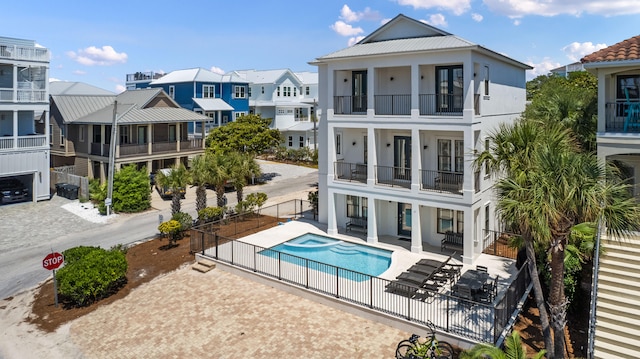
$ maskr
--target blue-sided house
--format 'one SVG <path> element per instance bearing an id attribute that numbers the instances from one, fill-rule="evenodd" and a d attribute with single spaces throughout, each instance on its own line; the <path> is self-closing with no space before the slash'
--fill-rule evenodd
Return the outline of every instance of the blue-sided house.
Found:
<path id="1" fill-rule="evenodd" d="M 201 123 L 189 123 L 188 130 L 190 136 L 201 137 L 211 129 L 225 124 L 232 121 L 238 117 L 249 113 L 249 82 L 234 74 L 226 75 L 221 75 L 202 68 L 195 68 L 174 71 L 162 76 L 145 76 L 144 81 L 130 80 L 130 75 L 127 76 L 127 86 L 142 88 L 146 87 L 161 88 L 183 108 L 208 116 L 211 120 L 204 123 L 204 129 Z"/>

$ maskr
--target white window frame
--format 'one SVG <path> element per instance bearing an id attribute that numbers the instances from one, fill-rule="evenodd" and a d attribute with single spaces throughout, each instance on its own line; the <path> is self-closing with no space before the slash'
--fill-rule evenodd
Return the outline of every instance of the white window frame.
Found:
<path id="1" fill-rule="evenodd" d="M 489 65 L 485 65 L 484 68 L 484 95 L 487 99 L 490 95 L 490 72 Z"/>
<path id="2" fill-rule="evenodd" d="M 239 112 L 234 112 L 234 119 L 235 121 L 238 117 L 247 115 L 247 112 L 241 111 Z"/>
<path id="3" fill-rule="evenodd" d="M 215 85 L 202 85 L 202 98 L 215 98 Z"/>
<path id="4" fill-rule="evenodd" d="M 85 141 L 84 136 L 84 125 L 80 125 L 79 128 L 79 140 L 80 142 L 84 142 Z"/>
<path id="5" fill-rule="evenodd" d="M 294 136 L 290 135 L 288 137 L 288 147 L 291 147 L 289 148 L 293 147 L 293 137 Z"/>
<path id="6" fill-rule="evenodd" d="M 59 138 L 60 142 L 60 146 L 63 147 L 65 146 L 64 137 L 64 127 L 67 125 L 64 125 L 59 128 L 60 130 L 60 134 Z"/>
<path id="7" fill-rule="evenodd" d="M 175 99 L 175 87 L 174 85 L 170 85 L 168 89 L 169 89 L 169 97 L 172 97 L 170 98 Z"/>
<path id="8" fill-rule="evenodd" d="M 335 138 L 336 155 L 340 160 L 342 157 L 342 134 L 341 132 L 337 132 Z"/>
<path id="9" fill-rule="evenodd" d="M 234 98 L 246 98 L 246 91 L 245 86 L 235 85 L 234 88 Z"/>
<path id="10" fill-rule="evenodd" d="M 304 136 L 299 136 L 299 147 L 302 148 L 304 147 Z"/>
<path id="11" fill-rule="evenodd" d="M 305 96 L 306 95 L 308 96 L 310 93 L 310 87 L 308 86 L 306 86 L 305 92 Z"/>

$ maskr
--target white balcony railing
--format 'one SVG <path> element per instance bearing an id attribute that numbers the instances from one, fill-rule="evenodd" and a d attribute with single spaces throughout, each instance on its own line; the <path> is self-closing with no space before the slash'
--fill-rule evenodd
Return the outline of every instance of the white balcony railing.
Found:
<path id="1" fill-rule="evenodd" d="M 6 58 L 8 59 L 19 60 L 40 61 L 49 62 L 50 59 L 49 50 L 45 48 L 29 47 L 10 45 L 0 44 L 0 58 Z"/>
<path id="2" fill-rule="evenodd" d="M 4 150 L 20 148 L 33 148 L 42 147 L 46 146 L 46 135 L 29 135 L 27 136 L 18 136 L 17 141 L 14 141 L 14 137 L 8 136 L 0 137 L 0 150 Z"/>
<path id="3" fill-rule="evenodd" d="M 46 90 L 17 89 L 16 93 L 16 97 L 14 100 L 14 90 L 5 88 L 0 90 L 0 102 L 7 102 L 30 103 L 40 103 L 48 101 L 46 94 Z"/>

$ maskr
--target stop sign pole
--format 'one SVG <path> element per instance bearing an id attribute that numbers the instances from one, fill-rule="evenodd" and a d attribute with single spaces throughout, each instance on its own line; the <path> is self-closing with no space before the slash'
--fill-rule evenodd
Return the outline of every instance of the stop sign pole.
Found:
<path id="1" fill-rule="evenodd" d="M 57 283 L 55 274 L 55 270 L 61 266 L 64 262 L 64 258 L 63 255 L 57 252 L 52 252 L 46 256 L 43 260 L 43 267 L 48 270 L 52 270 L 53 272 L 54 293 L 55 303 L 55 307 L 58 307 L 58 302 Z"/>

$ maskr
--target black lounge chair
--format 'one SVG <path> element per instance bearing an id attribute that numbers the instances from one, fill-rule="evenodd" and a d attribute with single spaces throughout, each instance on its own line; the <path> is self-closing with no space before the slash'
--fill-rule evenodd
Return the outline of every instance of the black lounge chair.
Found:
<path id="1" fill-rule="evenodd" d="M 412 282 L 401 280 L 397 280 L 391 282 L 386 285 L 386 289 L 388 292 L 400 295 L 411 298 L 421 289 L 421 286 Z"/>

